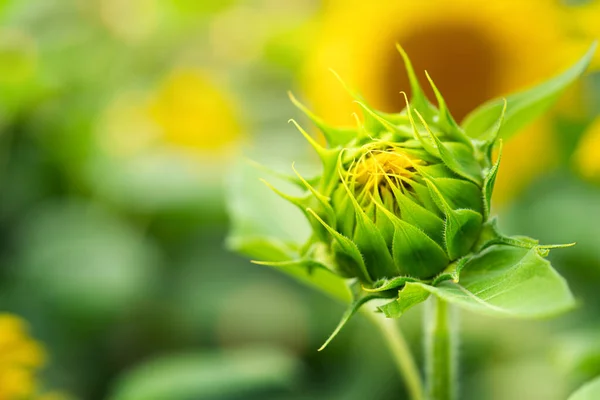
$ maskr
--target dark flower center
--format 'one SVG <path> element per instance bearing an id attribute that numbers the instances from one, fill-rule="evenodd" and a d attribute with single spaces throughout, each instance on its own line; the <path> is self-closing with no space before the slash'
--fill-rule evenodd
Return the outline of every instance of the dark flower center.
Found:
<path id="1" fill-rule="evenodd" d="M 480 30 L 473 26 L 447 24 L 416 27 L 411 35 L 398 38 L 398 41 L 409 55 L 419 79 L 423 78 L 422 71 L 427 70 L 442 93 L 454 117 L 459 121 L 478 105 L 494 96 L 494 82 L 497 75 L 499 58 L 500 58 L 490 40 L 486 38 Z M 400 89 L 410 93 L 409 82 L 404 70 L 403 62 L 396 52 L 389 51 L 386 55 L 385 68 L 381 82 L 382 109 L 388 112 L 397 112 L 405 106 L 403 97 L 399 93 Z M 433 92 L 428 85 L 422 84 L 428 97 L 434 99 Z"/>

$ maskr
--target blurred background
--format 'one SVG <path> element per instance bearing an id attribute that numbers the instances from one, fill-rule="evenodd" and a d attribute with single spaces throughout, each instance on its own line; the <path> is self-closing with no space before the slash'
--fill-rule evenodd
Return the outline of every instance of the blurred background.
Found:
<path id="1" fill-rule="evenodd" d="M 228 186 L 246 157 L 288 170 L 292 160 L 310 166 L 316 159 L 288 119 L 293 117 L 310 126 L 286 98 L 288 89 L 330 123 L 351 125 L 355 104 L 328 69 L 332 68 L 374 106 L 386 111 L 400 111 L 408 82 L 395 43 L 400 43 L 412 59 L 421 79 L 426 68 L 444 95 L 457 121 L 483 101 L 541 82 L 575 62 L 600 34 L 600 1 L 570 0 L 445 1 L 271 0 L 1 0 L 0 15 L 0 399 L 216 399 L 405 399 L 404 389 L 385 347 L 365 320 L 356 317 L 324 352 L 316 351 L 338 321 L 344 306 L 269 268 L 255 265 L 226 250 Z M 552 263 L 568 280 L 581 305 L 576 311 L 552 320 L 531 323 L 461 315 L 462 399 L 561 399 L 600 370 L 600 117 L 600 58 L 598 54 L 588 74 L 566 93 L 555 108 L 506 146 L 494 201 L 505 231 L 531 235 L 546 243 L 578 242 L 577 247 L 551 252 Z M 420 356 L 421 309 L 411 310 L 400 322 L 415 353 Z M 273 211 L 278 223 L 285 223 L 286 214 Z M 265 188 L 253 181 L 246 186 Z"/>

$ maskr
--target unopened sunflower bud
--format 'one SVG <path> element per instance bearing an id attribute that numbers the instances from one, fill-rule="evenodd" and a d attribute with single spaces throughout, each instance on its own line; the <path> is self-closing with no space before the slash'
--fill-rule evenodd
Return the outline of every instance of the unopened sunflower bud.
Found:
<path id="1" fill-rule="evenodd" d="M 321 348 L 325 347 L 359 309 L 372 300 L 387 300 L 376 308 L 389 318 L 398 318 L 407 310 L 432 296 L 470 310 L 506 316 L 542 317 L 574 306 L 573 297 L 564 281 L 544 258 L 551 249 L 573 246 L 573 244 L 541 245 L 537 240 L 521 236 L 507 236 L 498 231 L 495 217 L 490 219 L 490 203 L 501 157 L 502 143 L 498 136 L 508 138 L 551 104 L 562 90 L 586 69 L 594 52 L 594 44 L 583 58 L 562 74 L 545 83 L 504 100 L 493 100 L 473 110 L 460 126 L 455 122 L 442 96 L 430 77 L 426 74 L 438 102 L 435 107 L 425 97 L 406 54 L 401 49 L 409 79 L 412 96 L 402 111 L 393 115 L 375 110 L 353 93 L 364 114 L 355 128 L 336 128 L 329 126 L 291 96 L 291 100 L 315 123 L 328 143 L 323 146 L 292 121 L 316 151 L 322 163 L 322 173 L 306 180 L 294 169 L 298 178 L 274 172 L 277 176 L 306 189 L 303 195 L 294 197 L 268 185 L 279 195 L 301 209 L 312 227 L 312 233 L 305 243 L 295 241 L 285 242 L 262 233 L 269 227 L 246 231 L 247 226 L 242 224 L 244 234 L 230 236 L 230 245 L 243 252 L 268 258 L 255 263 L 277 267 L 339 298 L 349 292 L 350 304 L 336 328 Z M 497 161 L 491 158 L 498 149 Z M 245 190 L 237 195 L 247 196 Z"/>
<path id="2" fill-rule="evenodd" d="M 436 276 L 453 262 L 469 253 L 478 239 L 484 222 L 489 215 L 489 201 L 497 167 L 491 164 L 491 150 L 496 138 L 495 132 L 490 132 L 486 140 L 472 141 L 454 121 L 435 85 L 430 81 L 438 100 L 438 108 L 433 107 L 426 99 L 416 80 L 409 61 L 403 52 L 412 86 L 413 99 L 399 114 L 386 114 L 372 109 L 360 101 L 365 119 L 354 129 L 342 129 L 329 127 L 308 111 L 292 97 L 293 101 L 320 127 L 329 145 L 323 148 L 297 125 L 319 154 L 323 164 L 323 172 L 313 186 L 300 177 L 307 190 L 307 197 L 294 198 L 278 193 L 304 210 L 313 228 L 313 234 L 304 248 L 304 257 L 314 260 L 345 278 L 357 278 L 366 287 L 372 287 L 376 282 L 401 276 L 426 279 Z"/>

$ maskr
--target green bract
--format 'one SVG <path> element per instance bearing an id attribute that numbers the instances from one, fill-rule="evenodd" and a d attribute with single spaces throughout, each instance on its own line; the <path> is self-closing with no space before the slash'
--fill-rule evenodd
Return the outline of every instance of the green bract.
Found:
<path id="1" fill-rule="evenodd" d="M 397 317 L 432 294 L 445 300 L 476 311 L 519 317 L 536 317 L 555 313 L 572 307 L 574 302 L 567 285 L 544 258 L 552 246 L 540 246 L 536 240 L 523 237 L 508 237 L 499 233 L 490 212 L 491 197 L 500 161 L 502 137 L 508 137 L 552 104 L 563 89 L 585 70 L 593 51 L 563 74 L 535 88 L 509 97 L 503 103 L 496 100 L 482 106 L 469 115 L 462 126 L 456 123 L 432 79 L 426 76 L 436 96 L 437 108 L 426 99 L 407 56 L 400 48 L 411 83 L 412 98 L 400 113 L 388 114 L 372 109 L 359 96 L 353 95 L 364 113 L 355 128 L 332 128 L 314 115 L 293 97 L 292 101 L 313 121 L 325 136 L 327 145 L 323 147 L 292 120 L 320 156 L 322 171 L 319 176 L 306 180 L 295 170 L 297 176 L 285 178 L 303 189 L 305 195 L 291 196 L 267 183 L 279 195 L 299 208 L 311 226 L 312 233 L 305 243 L 291 243 L 265 233 L 273 229 L 256 218 L 256 229 L 248 224 L 249 216 L 237 202 L 231 206 L 234 226 L 229 241 L 230 246 L 253 257 L 260 257 L 258 263 L 276 266 L 339 297 L 340 281 L 350 288 L 352 304 L 335 333 L 361 305 L 373 299 L 390 299 L 378 309 L 389 317 Z M 250 203 L 254 197 L 248 192 L 239 193 L 234 190 L 231 197 Z"/>

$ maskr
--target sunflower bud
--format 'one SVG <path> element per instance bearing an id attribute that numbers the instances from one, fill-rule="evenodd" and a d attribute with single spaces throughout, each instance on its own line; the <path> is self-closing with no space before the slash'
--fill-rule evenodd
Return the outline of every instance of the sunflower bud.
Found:
<path id="1" fill-rule="evenodd" d="M 458 125 L 450 113 L 442 96 L 430 77 L 426 74 L 435 95 L 437 107 L 427 100 L 405 52 L 400 48 L 408 75 L 412 98 L 405 97 L 406 108 L 395 114 L 376 111 L 351 91 L 364 113 L 355 128 L 335 128 L 328 125 L 291 96 L 292 102 L 310 118 L 324 135 L 327 145 L 323 146 L 292 121 L 316 151 L 322 163 L 322 173 L 307 180 L 295 170 L 297 177 L 271 172 L 305 189 L 303 195 L 294 197 L 268 185 L 279 195 L 301 209 L 313 229 L 309 239 L 300 239 L 301 235 L 286 240 L 278 236 L 283 231 L 296 233 L 304 228 L 293 215 L 265 218 L 275 205 L 241 186 L 242 179 L 232 187 L 237 197 L 253 204 L 252 213 L 238 204 L 231 204 L 235 224 L 228 240 L 230 246 L 246 254 L 263 258 L 255 263 L 275 267 L 338 298 L 351 301 L 336 328 L 321 349 L 327 345 L 358 310 L 372 300 L 391 300 L 377 307 L 386 317 L 396 318 L 431 296 L 476 312 L 517 317 L 542 317 L 568 309 L 574 305 L 573 297 L 565 282 L 544 258 L 551 249 L 569 247 L 574 244 L 540 245 L 536 239 L 520 236 L 507 236 L 498 231 L 495 218 L 490 218 L 490 203 L 502 152 L 502 138 L 509 138 L 551 105 L 565 88 L 584 72 L 595 51 L 594 46 L 569 69 L 551 80 L 502 100 L 492 100 L 475 109 Z M 491 157 L 497 147 L 496 161 Z"/>
<path id="2" fill-rule="evenodd" d="M 484 222 L 488 216 L 490 195 L 497 168 L 491 164 L 491 151 L 497 132 L 489 132 L 487 140 L 471 140 L 454 121 L 433 81 L 429 79 L 437 97 L 438 107 L 434 107 L 426 99 L 403 52 L 411 80 L 413 97 L 410 103 L 406 98 L 406 108 L 397 114 L 386 114 L 372 109 L 361 101 L 357 101 L 363 109 L 364 120 L 354 129 L 330 128 L 292 97 L 292 101 L 316 123 L 327 138 L 328 146 L 322 147 L 297 125 L 319 154 L 323 165 L 323 174 L 310 182 L 299 176 L 307 190 L 307 196 L 298 198 L 282 195 L 302 208 L 311 222 L 314 233 L 304 248 L 304 256 L 317 262 L 345 278 L 356 278 L 366 287 L 373 287 L 376 282 L 402 276 L 423 279 L 433 278 L 455 261 L 469 253 L 478 239 Z"/>

